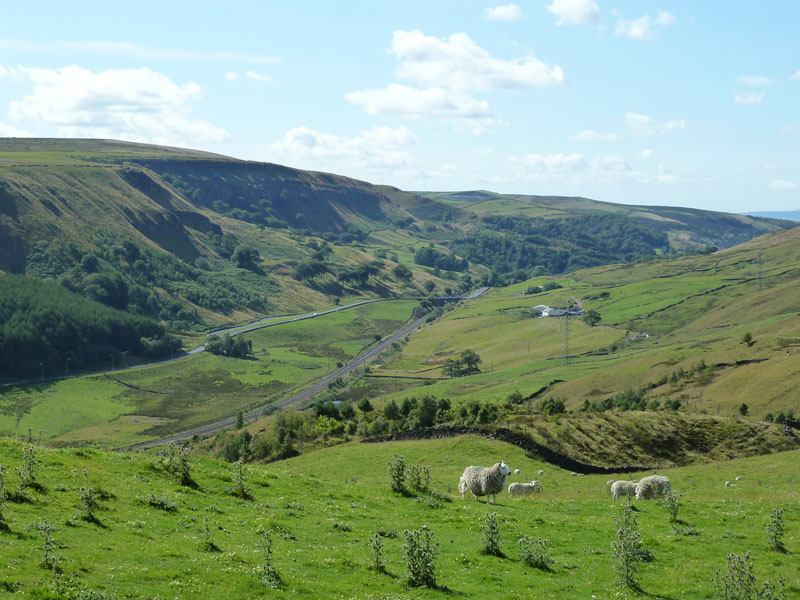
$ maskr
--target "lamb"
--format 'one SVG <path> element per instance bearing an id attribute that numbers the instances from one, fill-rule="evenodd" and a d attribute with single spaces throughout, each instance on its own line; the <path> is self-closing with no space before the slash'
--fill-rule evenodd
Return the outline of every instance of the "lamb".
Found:
<path id="1" fill-rule="evenodd" d="M 520 469 L 515 469 L 514 471 L 514 475 L 518 476 L 519 474 L 520 476 Z"/>
<path id="2" fill-rule="evenodd" d="M 506 476 L 510 475 L 511 470 L 503 461 L 488 468 L 476 466 L 470 466 L 466 468 L 459 482 L 458 488 L 464 498 L 468 490 L 478 497 L 485 495 L 487 498 L 486 503 L 490 503 L 490 496 L 493 496 L 494 503 L 496 506 L 496 495 L 504 489 Z"/>
<path id="3" fill-rule="evenodd" d="M 533 480 L 528 483 L 517 483 L 519 482 L 511 483 L 508 487 L 508 492 L 510 496 L 531 494 L 534 493 L 539 493 L 542 491 L 542 487 L 537 480 Z"/>
<path id="4" fill-rule="evenodd" d="M 671 486 L 670 481 L 666 476 L 658 475 L 651 475 L 641 479 L 636 486 L 635 493 L 636 500 L 641 500 L 654 499 L 666 496 L 671 493 Z"/>
<path id="5" fill-rule="evenodd" d="M 544 475 L 544 470 L 540 469 L 538 472 L 539 477 L 540 476 Z"/>
<path id="6" fill-rule="evenodd" d="M 622 496 L 634 496 L 639 482 L 620 480 L 615 480 L 611 485 L 611 490 L 614 500 L 618 500 Z"/>

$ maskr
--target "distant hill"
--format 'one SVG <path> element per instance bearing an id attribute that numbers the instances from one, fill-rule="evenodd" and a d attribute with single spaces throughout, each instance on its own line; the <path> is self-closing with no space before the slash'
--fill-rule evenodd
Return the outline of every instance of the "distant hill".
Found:
<path id="1" fill-rule="evenodd" d="M 756 211 L 743 213 L 750 216 L 765 218 L 788 220 L 800 222 L 800 209 L 795 211 Z"/>
<path id="2" fill-rule="evenodd" d="M 56 280 L 69 289 L 118 308 L 165 322 L 171 331 L 198 333 L 217 323 L 237 323 L 261 314 L 324 308 L 344 299 L 409 296 L 469 288 L 479 283 L 501 286 L 544 274 L 557 274 L 610 263 L 630 263 L 687 252 L 706 252 L 744 242 L 764 233 L 792 226 L 793 222 L 678 208 L 617 205 L 579 198 L 502 195 L 484 191 L 417 194 L 332 174 L 306 171 L 275 164 L 243 161 L 207 152 L 107 140 L 24 139 L 0 138 L 0 271 Z M 99 275 L 119 283 L 121 295 L 89 284 Z"/>

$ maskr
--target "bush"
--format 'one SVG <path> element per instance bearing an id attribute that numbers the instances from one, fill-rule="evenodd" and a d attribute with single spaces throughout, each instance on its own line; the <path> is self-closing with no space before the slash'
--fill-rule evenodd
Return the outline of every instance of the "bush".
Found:
<path id="1" fill-rule="evenodd" d="M 389 461 L 389 472 L 391 489 L 396 492 L 405 492 L 405 462 L 403 457 L 395 453 Z"/>
<path id="2" fill-rule="evenodd" d="M 496 511 L 486 514 L 485 520 L 482 529 L 482 547 L 481 551 L 483 554 L 503 557 L 504 555 L 500 547 L 500 534 Z"/>
<path id="3" fill-rule="evenodd" d="M 436 588 L 435 567 L 435 562 L 438 551 L 438 542 L 433 541 L 433 532 L 424 526 L 420 529 L 404 532 L 406 540 L 403 546 L 404 559 L 409 587 L 427 587 Z"/>
<path id="4" fill-rule="evenodd" d="M 770 516 L 770 520 L 766 527 L 767 535 L 767 543 L 770 548 L 781 551 L 784 550 L 784 545 L 783 541 L 784 529 L 783 510 L 778 509 L 774 509 Z"/>
<path id="5" fill-rule="evenodd" d="M 532 537 L 528 536 L 524 536 L 517 541 L 520 546 L 520 558 L 523 563 L 531 567 L 543 570 L 549 570 L 549 565 L 553 564 L 554 560 L 547 555 L 546 549 L 547 539 L 538 538 L 534 541 Z"/>
<path id="6" fill-rule="evenodd" d="M 714 591 L 714 599 L 719 600 L 784 600 L 783 590 L 785 582 L 783 577 L 779 577 L 779 589 L 768 580 L 759 587 L 753 569 L 753 564 L 750 560 L 750 551 L 743 556 L 732 553 L 727 556 L 727 572 L 722 574 L 718 569 L 711 581 Z"/>

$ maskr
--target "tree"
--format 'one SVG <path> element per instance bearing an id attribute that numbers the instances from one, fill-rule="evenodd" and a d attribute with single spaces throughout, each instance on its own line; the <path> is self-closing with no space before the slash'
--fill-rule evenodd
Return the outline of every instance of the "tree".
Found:
<path id="1" fill-rule="evenodd" d="M 389 403 L 384 406 L 383 414 L 385 419 L 393 421 L 399 419 L 401 415 L 400 410 L 395 400 L 391 400 Z"/>
<path id="2" fill-rule="evenodd" d="M 404 281 L 409 281 L 412 277 L 412 273 L 410 269 L 406 266 L 402 264 L 398 264 L 391 270 L 396 279 Z"/>
<path id="3" fill-rule="evenodd" d="M 432 292 L 435 288 L 435 284 L 436 283 L 431 280 L 427 280 L 423 285 L 423 286 L 428 293 Z"/>
<path id="4" fill-rule="evenodd" d="M 747 416 L 749 409 L 747 404 L 746 403 L 742 403 L 739 407 L 739 412 L 741 416 Z"/>
<path id="5" fill-rule="evenodd" d="M 359 402 L 358 407 L 363 413 L 367 413 L 373 411 L 373 407 L 369 399 L 365 397 Z"/>
<path id="6" fill-rule="evenodd" d="M 234 250 L 232 258 L 233 260 L 239 268 L 252 269 L 257 266 L 257 263 L 260 258 L 260 254 L 258 250 L 249 246 L 243 245 L 238 245 Z"/>
<path id="7" fill-rule="evenodd" d="M 583 320 L 592 327 L 596 326 L 601 320 L 601 316 L 599 312 L 593 309 L 588 311 L 587 311 L 585 315 L 583 316 Z"/>
<path id="8" fill-rule="evenodd" d="M 752 334 L 749 331 L 742 336 L 742 343 L 747 345 L 749 347 L 753 345 L 754 343 Z"/>
<path id="9" fill-rule="evenodd" d="M 442 369 L 444 375 L 452 378 L 460 376 L 461 372 L 461 364 L 459 360 L 453 359 L 447 359 Z"/>
<path id="10" fill-rule="evenodd" d="M 472 374 L 481 372 L 478 365 L 481 361 L 480 357 L 477 353 L 470 349 L 468 349 L 463 351 L 460 357 L 460 361 L 462 365 L 462 372 L 465 374 Z"/>
<path id="11" fill-rule="evenodd" d="M 435 399 L 429 395 L 422 398 L 422 399 L 417 410 L 417 427 L 429 427 L 434 425 L 438 407 Z"/>
<path id="12" fill-rule="evenodd" d="M 329 270 L 324 262 L 318 260 L 307 260 L 298 264 L 293 274 L 293 278 L 299 281 L 310 281 Z"/>

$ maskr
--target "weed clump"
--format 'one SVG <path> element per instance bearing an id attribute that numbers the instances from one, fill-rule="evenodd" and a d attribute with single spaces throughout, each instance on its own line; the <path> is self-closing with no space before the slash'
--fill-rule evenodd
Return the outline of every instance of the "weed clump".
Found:
<path id="1" fill-rule="evenodd" d="M 680 507 L 680 495 L 672 492 L 665 496 L 664 496 L 660 503 L 667 513 L 670 523 L 678 522 L 678 514 Z"/>
<path id="2" fill-rule="evenodd" d="M 371 561 L 370 568 L 378 572 L 382 573 L 386 571 L 383 559 L 383 550 L 384 544 L 383 537 L 379 530 L 368 541 L 371 552 Z"/>
<path id="3" fill-rule="evenodd" d="M 617 574 L 619 587 L 637 588 L 636 574 L 640 562 L 649 562 L 653 560 L 652 553 L 642 546 L 641 537 L 639 532 L 638 521 L 631 505 L 627 504 L 623 507 L 618 508 L 618 517 L 614 519 L 617 526 L 618 541 L 612 543 L 612 552 L 611 557 L 613 567 Z"/>
<path id="4" fill-rule="evenodd" d="M 166 512 L 175 512 L 179 509 L 177 503 L 176 503 L 165 496 L 159 495 L 151 492 L 143 499 L 143 503 Z"/>
<path id="5" fill-rule="evenodd" d="M 213 541 L 211 537 L 209 525 L 209 520 L 208 516 L 204 516 L 204 537 L 203 550 L 207 552 L 218 552 L 219 548 Z"/>
<path id="6" fill-rule="evenodd" d="M 520 560 L 525 564 L 531 567 L 546 571 L 550 569 L 550 565 L 555 562 L 547 553 L 546 547 L 548 542 L 546 539 L 538 538 L 535 540 L 530 536 L 525 535 L 517 541 L 520 546 Z"/>
<path id="7" fill-rule="evenodd" d="M 395 453 L 389 461 L 389 472 L 391 489 L 396 492 L 404 493 L 405 489 L 405 461 L 403 457 Z"/>
<path id="8" fill-rule="evenodd" d="M 272 536 L 272 530 L 265 530 L 260 527 L 258 531 L 259 539 L 258 543 L 261 554 L 261 564 L 256 568 L 255 573 L 256 578 L 264 587 L 272 589 L 279 589 L 282 584 L 281 578 L 273 563 Z"/>
<path id="9" fill-rule="evenodd" d="M 230 494 L 236 497 L 247 500 L 251 499 L 252 497 L 249 490 L 246 485 L 245 481 L 246 475 L 246 468 L 241 458 L 234 463 L 234 485 L 230 490 Z"/>
<path id="10" fill-rule="evenodd" d="M 95 513 L 100 508 L 99 499 L 100 495 L 97 490 L 89 484 L 88 470 L 83 469 L 84 483 L 79 489 L 79 506 L 78 511 L 72 520 L 74 521 L 79 517 L 88 522 L 97 523 L 98 521 Z"/>
<path id="11" fill-rule="evenodd" d="M 501 557 L 505 556 L 500 547 L 500 531 L 496 512 L 491 512 L 486 514 L 485 520 L 482 529 L 482 546 L 481 551 L 483 554 Z"/>
<path id="12" fill-rule="evenodd" d="M 410 531 L 406 530 L 404 534 L 406 539 L 403 547 L 404 559 L 408 584 L 411 587 L 423 587 L 436 588 L 435 563 L 439 544 L 433 540 L 433 532 L 424 526 L 422 528 Z"/>
<path id="13" fill-rule="evenodd" d="M 430 490 L 431 474 L 431 467 L 426 465 L 412 465 L 408 470 L 408 478 L 409 486 L 414 490 L 421 493 L 426 493 Z"/>
<path id="14" fill-rule="evenodd" d="M 0 463 L 0 530 L 8 530 L 8 526 L 5 522 L 4 509 L 5 511 L 6 501 L 8 496 L 5 481 L 5 465 Z"/>
<path id="15" fill-rule="evenodd" d="M 714 591 L 714 600 L 785 600 L 783 593 L 785 582 L 783 577 L 779 578 L 778 586 L 773 585 L 770 580 L 764 581 L 760 587 L 753 571 L 753 564 L 749 557 L 752 553 L 748 552 L 743 556 L 732 553 L 727 556 L 727 572 L 723 573 L 717 570 L 711 581 Z"/>
<path id="16" fill-rule="evenodd" d="M 783 551 L 784 547 L 783 537 L 784 533 L 784 529 L 783 510 L 779 509 L 774 509 L 771 513 L 769 521 L 766 527 L 767 535 L 767 545 L 774 550 Z"/>
<path id="17" fill-rule="evenodd" d="M 158 458 L 157 466 L 181 485 L 195 487 L 196 484 L 191 477 L 190 470 L 190 465 L 188 457 L 188 448 L 174 443 L 170 442 L 165 452 L 161 453 Z"/>

